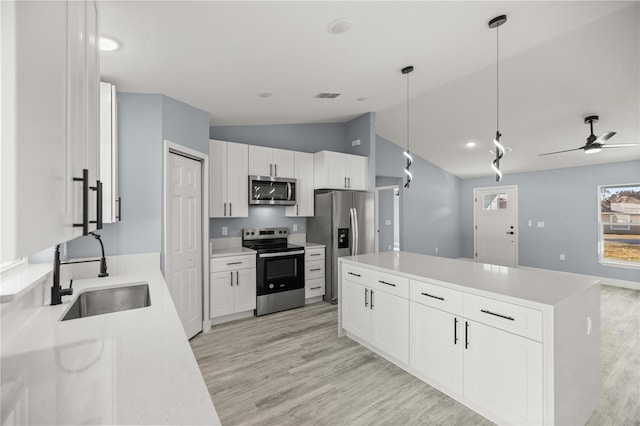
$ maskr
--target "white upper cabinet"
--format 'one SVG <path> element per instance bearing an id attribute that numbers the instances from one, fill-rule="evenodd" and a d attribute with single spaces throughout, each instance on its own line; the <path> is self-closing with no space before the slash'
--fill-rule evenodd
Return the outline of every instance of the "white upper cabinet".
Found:
<path id="1" fill-rule="evenodd" d="M 103 186 L 103 223 L 113 223 L 120 220 L 121 212 L 121 201 L 118 195 L 118 147 L 117 124 L 117 105 L 116 90 L 114 85 L 106 82 L 100 82 L 100 149 L 99 153 L 100 161 L 100 180 Z"/>
<path id="2" fill-rule="evenodd" d="M 314 155 L 314 185 L 315 189 L 337 189 L 368 190 L 368 158 L 366 157 L 329 151 L 320 151 Z"/>
<path id="3" fill-rule="evenodd" d="M 209 213 L 210 217 L 248 217 L 248 145 L 216 140 L 210 140 L 210 174 L 210 202 Z"/>
<path id="4" fill-rule="evenodd" d="M 294 176 L 296 180 L 296 199 L 297 205 L 286 207 L 286 216 L 293 217 L 307 217 L 314 216 L 314 157 L 312 153 L 294 152 L 295 161 L 294 166 Z"/>
<path id="5" fill-rule="evenodd" d="M 2 181 L 0 192 L 1 208 L 1 261 L 14 260 L 81 235 L 84 228 L 72 226 L 82 223 L 83 212 L 74 213 L 82 204 L 82 182 L 72 180 L 82 177 L 82 168 L 88 169 L 88 184 L 96 187 L 97 171 L 98 58 L 96 49 L 97 13 L 95 2 L 60 1 L 52 2 L 21 2 L 0 2 L 2 19 L 0 49 L 2 68 L 2 134 L 1 159 Z M 95 191 L 88 191 L 94 197 L 86 204 L 93 207 L 93 217 L 87 212 L 87 220 L 95 220 L 96 204 Z"/>
<path id="6" fill-rule="evenodd" d="M 251 145 L 249 147 L 249 175 L 294 178 L 294 151 L 285 150 Z"/>

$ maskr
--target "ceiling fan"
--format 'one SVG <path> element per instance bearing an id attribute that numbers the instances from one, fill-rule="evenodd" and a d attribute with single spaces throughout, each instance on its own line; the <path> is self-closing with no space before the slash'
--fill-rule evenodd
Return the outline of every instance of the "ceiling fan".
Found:
<path id="1" fill-rule="evenodd" d="M 588 154 L 600 152 L 604 148 L 616 148 L 634 146 L 638 145 L 634 143 L 612 144 L 605 144 L 608 140 L 616 134 L 616 132 L 607 132 L 597 137 L 593 134 L 593 123 L 597 122 L 599 118 L 597 115 L 585 117 L 584 122 L 590 125 L 590 134 L 586 140 L 586 144 L 578 148 L 541 154 L 539 156 L 568 152 L 571 151 L 584 150 L 585 154 Z"/>

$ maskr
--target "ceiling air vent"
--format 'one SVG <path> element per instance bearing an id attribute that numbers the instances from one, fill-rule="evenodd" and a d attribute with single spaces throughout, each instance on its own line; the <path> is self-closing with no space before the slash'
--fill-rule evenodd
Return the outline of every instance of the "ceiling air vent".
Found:
<path id="1" fill-rule="evenodd" d="M 324 93 L 320 93 L 314 97 L 321 99 L 333 99 L 341 95 L 338 93 L 332 93 L 322 92 Z"/>

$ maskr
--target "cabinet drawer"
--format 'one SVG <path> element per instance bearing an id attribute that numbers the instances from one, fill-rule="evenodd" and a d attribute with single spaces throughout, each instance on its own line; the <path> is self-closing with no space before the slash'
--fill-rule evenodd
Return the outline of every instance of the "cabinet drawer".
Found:
<path id="1" fill-rule="evenodd" d="M 308 261 L 325 259 L 325 249 L 323 248 L 310 248 L 312 249 L 307 248 L 306 250 L 305 248 L 305 261 Z"/>
<path id="2" fill-rule="evenodd" d="M 433 307 L 460 316 L 463 312 L 463 293 L 440 286 L 420 281 L 410 280 L 410 300 L 424 305 Z"/>
<path id="3" fill-rule="evenodd" d="M 305 297 L 310 298 L 319 296 L 323 296 L 325 293 L 325 280 L 323 276 L 322 278 L 318 278 L 305 281 Z"/>
<path id="4" fill-rule="evenodd" d="M 239 256 L 233 256 L 217 258 L 210 259 L 210 264 L 211 272 L 218 272 L 230 270 L 234 270 L 250 268 L 256 268 L 256 255 L 241 255 Z"/>
<path id="5" fill-rule="evenodd" d="M 372 271 L 371 274 L 371 287 L 377 290 L 383 291 L 407 299 L 409 298 L 409 282 L 408 278 L 382 272 Z"/>
<path id="6" fill-rule="evenodd" d="M 342 279 L 351 281 L 359 284 L 368 286 L 369 284 L 370 270 L 347 263 L 342 263 Z"/>
<path id="7" fill-rule="evenodd" d="M 310 261 L 305 262 L 305 280 L 315 279 L 319 278 L 323 278 L 325 275 L 325 267 L 324 260 L 316 260 Z"/>
<path id="8" fill-rule="evenodd" d="M 468 294 L 464 294 L 464 316 L 475 321 L 538 341 L 542 342 L 542 311 L 526 307 L 479 296 Z"/>

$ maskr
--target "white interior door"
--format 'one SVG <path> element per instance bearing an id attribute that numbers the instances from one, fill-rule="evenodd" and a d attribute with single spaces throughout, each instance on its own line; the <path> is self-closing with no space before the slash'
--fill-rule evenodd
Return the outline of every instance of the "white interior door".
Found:
<path id="1" fill-rule="evenodd" d="M 518 229 L 517 222 L 517 186 L 474 189 L 475 247 L 475 260 L 479 262 L 507 266 L 516 267 L 518 263 L 517 254 Z"/>
<path id="2" fill-rule="evenodd" d="M 167 247 L 165 271 L 165 276 L 170 292 L 188 338 L 202 331 L 203 320 L 202 309 L 203 304 L 202 285 L 202 177 L 201 162 L 173 153 L 169 153 L 167 164 Z"/>

